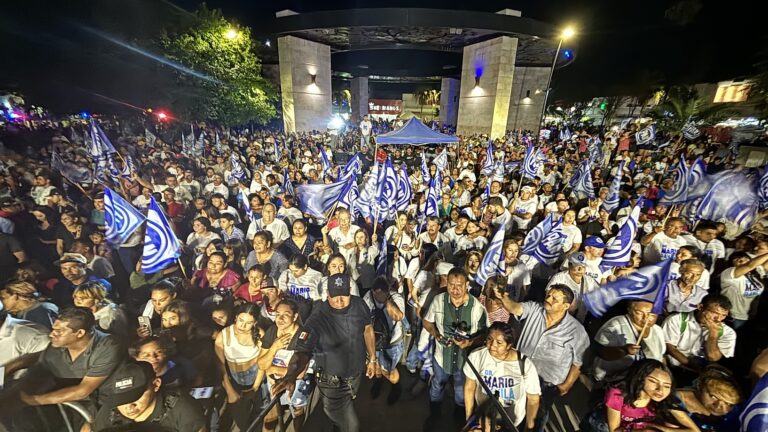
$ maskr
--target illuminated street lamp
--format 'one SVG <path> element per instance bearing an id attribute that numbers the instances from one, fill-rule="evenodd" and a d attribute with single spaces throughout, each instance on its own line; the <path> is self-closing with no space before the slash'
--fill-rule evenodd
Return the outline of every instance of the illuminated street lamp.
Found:
<path id="1" fill-rule="evenodd" d="M 569 26 L 564 29 L 563 30 L 560 35 L 555 55 L 553 61 L 549 76 L 547 85 L 540 119 L 539 128 L 540 130 L 542 128 L 544 120 L 544 116 L 546 108 L 546 105 L 551 86 L 551 82 L 556 64 L 559 57 L 563 41 L 569 39 L 574 36 L 576 33 L 574 28 Z"/>
<path id="2" fill-rule="evenodd" d="M 226 31 L 225 36 L 226 38 L 230 40 L 233 40 L 237 38 L 239 34 L 237 30 L 233 28 L 230 28 Z"/>

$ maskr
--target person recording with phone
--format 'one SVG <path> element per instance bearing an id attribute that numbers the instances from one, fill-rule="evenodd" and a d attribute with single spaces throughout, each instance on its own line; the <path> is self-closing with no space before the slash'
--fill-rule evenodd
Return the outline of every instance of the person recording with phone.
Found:
<path id="1" fill-rule="evenodd" d="M 453 378 L 455 407 L 454 412 L 457 422 L 464 422 L 464 375 L 462 371 L 465 361 L 463 350 L 482 344 L 485 337 L 485 331 L 488 326 L 488 318 L 484 306 L 468 292 L 468 276 L 463 269 L 455 267 L 448 272 L 447 292 L 439 294 L 435 297 L 423 319 L 424 330 L 430 333 L 437 341 L 433 358 L 434 375 L 430 385 L 430 414 L 425 425 L 425 430 L 431 430 L 439 418 L 446 385 L 451 377 Z"/>

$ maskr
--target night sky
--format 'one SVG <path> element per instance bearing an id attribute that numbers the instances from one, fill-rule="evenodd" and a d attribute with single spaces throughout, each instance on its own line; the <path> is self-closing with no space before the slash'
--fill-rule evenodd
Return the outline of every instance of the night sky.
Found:
<path id="1" fill-rule="evenodd" d="M 266 1 L 210 0 L 209 7 L 222 9 L 227 18 L 252 27 L 254 35 L 265 37 L 259 31 L 277 10 L 290 9 L 300 12 L 369 7 L 411 7 L 495 11 L 505 8 L 521 10 L 523 15 L 559 26 L 573 23 L 579 30 L 576 62 L 555 72 L 554 99 L 569 100 L 630 92 L 653 85 L 706 82 L 745 77 L 753 73 L 758 60 L 768 57 L 768 27 L 761 22 L 765 17 L 756 10 L 755 2 L 740 0 L 721 2 L 697 0 L 598 1 L 576 0 L 502 1 L 364 1 Z M 81 1 L 71 2 L 17 2 L 5 6 L 0 18 L 0 48 L 4 55 L 0 67 L 0 89 L 15 89 L 30 96 L 31 101 L 60 109 L 74 110 L 107 102 L 104 96 L 132 104 L 140 104 L 150 100 L 155 88 L 167 84 L 160 81 L 148 82 L 147 77 L 156 75 L 157 66 L 154 62 L 126 52 L 83 31 L 82 26 L 102 29 L 127 41 L 150 36 L 161 29 L 165 23 L 183 21 L 185 12 L 196 8 L 198 1 L 177 0 L 172 3 L 159 0 L 114 1 L 110 0 Z"/>

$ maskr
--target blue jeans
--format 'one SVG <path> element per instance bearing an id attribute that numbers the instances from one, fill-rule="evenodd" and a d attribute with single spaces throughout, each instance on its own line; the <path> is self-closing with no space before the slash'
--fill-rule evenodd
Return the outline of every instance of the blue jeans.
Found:
<path id="1" fill-rule="evenodd" d="M 434 375 L 432 378 L 430 385 L 430 402 L 439 402 L 443 400 L 446 385 L 451 377 L 453 377 L 454 395 L 454 400 L 456 404 L 463 407 L 464 405 L 464 385 L 465 377 L 462 370 L 457 370 L 451 375 L 447 374 L 439 364 L 433 357 L 433 365 Z"/>
<path id="2" fill-rule="evenodd" d="M 407 355 L 406 362 L 406 366 L 408 370 L 415 370 L 418 368 L 420 360 L 420 355 L 418 349 L 418 343 L 422 329 L 422 325 L 421 320 L 414 320 L 411 326 L 412 342 L 412 346 L 410 350 Z"/>
<path id="3" fill-rule="evenodd" d="M 377 359 L 380 367 L 388 372 L 392 372 L 398 365 L 403 353 L 405 346 L 404 337 L 397 342 L 396 342 L 390 347 L 382 351 L 376 351 Z"/>

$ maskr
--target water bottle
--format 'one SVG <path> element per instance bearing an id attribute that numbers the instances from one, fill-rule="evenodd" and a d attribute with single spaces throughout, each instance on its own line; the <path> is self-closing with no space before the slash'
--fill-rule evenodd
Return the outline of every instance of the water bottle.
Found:
<path id="1" fill-rule="evenodd" d="M 306 378 L 299 381 L 298 382 L 290 402 L 292 406 L 305 406 L 307 403 L 307 397 L 309 385 Z"/>

